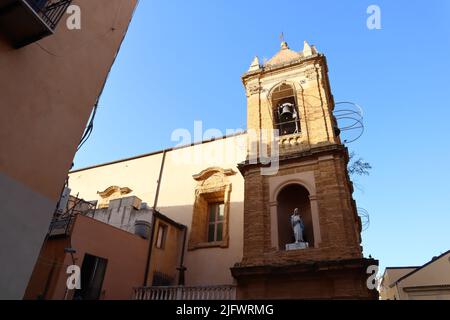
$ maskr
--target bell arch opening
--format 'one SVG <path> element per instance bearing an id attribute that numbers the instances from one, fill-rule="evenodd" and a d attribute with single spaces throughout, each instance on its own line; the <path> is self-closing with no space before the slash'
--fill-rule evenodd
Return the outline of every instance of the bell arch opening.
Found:
<path id="1" fill-rule="evenodd" d="M 294 233 L 291 224 L 291 216 L 293 213 L 295 208 L 298 208 L 304 224 L 304 230 L 303 235 L 304 241 L 309 243 L 309 247 L 314 247 L 314 237 L 312 217 L 311 210 L 310 195 L 307 189 L 303 186 L 299 184 L 291 184 L 284 187 L 277 195 L 277 210 L 278 236 L 279 248 L 284 249 L 287 244 L 295 242 Z"/>
<path id="2" fill-rule="evenodd" d="M 271 96 L 271 100 L 273 109 L 274 129 L 278 129 L 280 136 L 284 135 L 300 133 L 300 116 L 296 99 L 295 92 L 294 88 L 290 85 L 283 83 L 274 89 Z"/>

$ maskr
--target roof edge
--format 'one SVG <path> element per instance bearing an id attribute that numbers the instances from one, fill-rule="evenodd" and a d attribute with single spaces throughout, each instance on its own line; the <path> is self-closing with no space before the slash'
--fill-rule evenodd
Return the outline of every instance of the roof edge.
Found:
<path id="1" fill-rule="evenodd" d="M 213 138 L 208 140 L 203 140 L 198 142 L 194 142 L 189 144 L 178 146 L 162 149 L 155 151 L 138 155 L 131 157 L 115 160 L 108 162 L 98 164 L 80 168 L 79 169 L 71 170 L 68 174 L 84 171 L 96 168 L 114 164 L 146 157 L 151 156 L 165 152 L 168 152 L 180 149 L 191 147 L 197 145 L 204 144 L 216 141 L 234 137 L 242 135 L 247 133 L 247 129 L 242 131 L 233 133 L 234 134 L 225 135 L 217 138 Z"/>
<path id="2" fill-rule="evenodd" d="M 400 278 L 392 284 L 394 285 L 398 283 L 415 273 L 421 270 L 427 266 L 435 262 L 440 259 L 444 256 L 450 253 L 450 250 L 447 250 L 447 251 L 443 253 L 435 258 L 429 261 L 423 265 Z"/>

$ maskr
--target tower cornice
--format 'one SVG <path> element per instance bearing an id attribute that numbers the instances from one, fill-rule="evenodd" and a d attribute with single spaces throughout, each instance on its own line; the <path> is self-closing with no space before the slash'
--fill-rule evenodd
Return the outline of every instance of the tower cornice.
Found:
<path id="1" fill-rule="evenodd" d="M 295 60 L 290 62 L 271 66 L 261 66 L 259 70 L 245 72 L 241 77 L 244 86 L 248 80 L 255 77 L 260 77 L 264 75 L 268 75 L 275 72 L 282 70 L 296 67 L 315 61 L 320 61 L 318 62 L 326 61 L 325 54 L 318 53 L 313 55 Z"/>

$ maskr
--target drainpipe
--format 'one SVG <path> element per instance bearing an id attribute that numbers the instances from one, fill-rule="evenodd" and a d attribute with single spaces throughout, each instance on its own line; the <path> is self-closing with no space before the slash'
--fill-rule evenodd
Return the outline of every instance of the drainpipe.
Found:
<path id="1" fill-rule="evenodd" d="M 147 286 L 149 271 L 150 264 L 152 251 L 155 225 L 155 214 L 158 201 L 161 182 L 166 155 L 167 150 L 164 150 L 163 153 L 161 165 L 159 175 L 159 177 L 157 181 L 157 188 L 156 190 L 154 204 L 152 210 L 152 223 L 149 241 L 149 244 L 147 258 L 145 267 L 145 271 L 143 285 L 145 287 Z"/>
<path id="2" fill-rule="evenodd" d="M 182 250 L 181 254 L 180 265 L 177 269 L 179 272 L 179 276 L 178 285 L 180 286 L 184 286 L 185 284 L 185 272 L 187 268 L 184 265 L 184 257 L 186 244 L 187 232 L 187 227 L 185 226 L 183 226 L 184 231 L 183 240 Z"/>

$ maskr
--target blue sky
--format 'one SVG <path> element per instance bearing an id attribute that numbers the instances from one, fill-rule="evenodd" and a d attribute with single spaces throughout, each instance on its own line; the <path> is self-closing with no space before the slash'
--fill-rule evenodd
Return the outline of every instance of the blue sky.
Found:
<path id="1" fill-rule="evenodd" d="M 102 96 L 92 136 L 75 157 L 75 169 L 156 150 L 174 145 L 170 138 L 172 131 L 178 127 L 193 130 L 194 120 L 202 120 L 205 128 L 244 128 L 246 121 L 246 99 L 240 77 L 247 69 L 254 55 L 269 58 L 279 50 L 279 35 L 282 31 L 292 50 L 301 50 L 305 39 L 327 56 L 331 86 L 336 101 L 351 100 L 364 108 L 365 134 L 349 147 L 373 165 L 370 177 L 355 177 L 355 183 L 359 186 L 354 195 L 358 204 L 370 212 L 370 228 L 363 233 L 364 254 L 380 259 L 380 266 L 419 265 L 450 248 L 450 175 L 449 110 L 450 38 L 450 1 L 436 1 L 299 1 L 158 1 L 142 0 L 138 8 Z M 366 26 L 367 6 L 377 4 L 381 10 L 382 30 L 369 30 Z"/>

